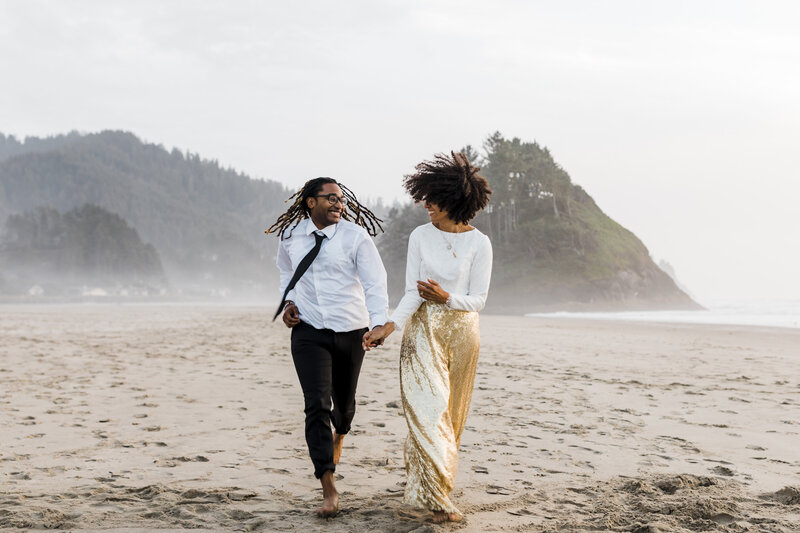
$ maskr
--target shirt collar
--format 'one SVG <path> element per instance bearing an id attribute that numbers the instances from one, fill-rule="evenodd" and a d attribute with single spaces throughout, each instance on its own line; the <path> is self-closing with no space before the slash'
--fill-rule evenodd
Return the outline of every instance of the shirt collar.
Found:
<path id="1" fill-rule="evenodd" d="M 310 235 L 315 232 L 320 232 L 324 234 L 328 239 L 332 238 L 336 232 L 338 224 L 334 224 L 327 226 L 320 231 L 309 217 L 306 223 L 305 235 Z"/>

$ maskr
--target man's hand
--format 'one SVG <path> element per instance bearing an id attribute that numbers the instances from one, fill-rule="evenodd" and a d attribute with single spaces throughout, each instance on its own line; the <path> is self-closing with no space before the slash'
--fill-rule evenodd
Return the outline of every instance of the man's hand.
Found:
<path id="1" fill-rule="evenodd" d="M 287 301 L 284 310 L 282 319 L 285 325 L 289 328 L 296 326 L 300 322 L 299 315 L 299 311 L 296 305 L 292 301 Z"/>
<path id="2" fill-rule="evenodd" d="M 435 281 L 429 278 L 427 282 L 418 280 L 417 283 L 418 292 L 421 297 L 426 300 L 438 303 L 446 303 L 450 295 Z"/>
<path id="3" fill-rule="evenodd" d="M 376 327 L 372 330 L 365 333 L 362 340 L 362 345 L 365 351 L 369 351 L 372 348 L 382 345 L 386 337 L 387 337 L 394 331 L 395 327 L 393 322 L 390 321 L 383 325 Z"/>

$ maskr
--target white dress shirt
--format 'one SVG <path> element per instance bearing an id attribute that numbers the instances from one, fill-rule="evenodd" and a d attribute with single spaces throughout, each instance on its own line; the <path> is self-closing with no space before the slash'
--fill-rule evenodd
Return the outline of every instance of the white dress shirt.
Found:
<path id="1" fill-rule="evenodd" d="M 440 284 L 450 295 L 447 305 L 453 309 L 478 312 L 484 308 L 491 276 L 493 254 L 490 240 L 487 236 L 476 229 L 460 233 L 444 232 L 435 227 L 431 222 L 414 229 L 409 237 L 407 257 L 405 294 L 389 319 L 395 323 L 397 329 L 402 331 L 406 322 L 425 300 L 418 295 L 417 280 L 426 281 L 430 279 Z"/>
<path id="2" fill-rule="evenodd" d="M 280 294 L 282 295 L 300 261 L 315 245 L 314 231 L 323 234 L 328 238 L 323 239 L 320 252 L 307 270 L 287 296 L 298 307 L 300 320 L 318 329 L 328 329 L 338 332 L 352 331 L 365 327 L 383 325 L 387 320 L 388 304 L 386 272 L 375 244 L 362 227 L 344 220 L 319 230 L 310 218 L 303 221 L 292 231 L 292 235 L 280 241 L 277 257 L 277 265 L 280 271 Z"/>

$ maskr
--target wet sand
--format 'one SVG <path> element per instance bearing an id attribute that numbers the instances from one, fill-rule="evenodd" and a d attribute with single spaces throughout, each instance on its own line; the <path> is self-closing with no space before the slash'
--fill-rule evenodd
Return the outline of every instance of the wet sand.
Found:
<path id="1" fill-rule="evenodd" d="M 366 357 L 359 387 L 358 412 L 337 473 L 342 512 L 336 519 L 322 520 L 312 514 L 322 494 L 313 476 L 303 437 L 302 397 L 288 350 L 288 329 L 270 321 L 272 307 L 155 305 L 0 306 L 0 528 L 116 529 L 123 531 L 186 529 L 275 531 L 699 531 L 800 531 L 800 331 L 788 329 L 669 325 L 482 316 L 482 349 L 471 413 L 462 442 L 454 502 L 467 514 L 464 523 L 433 526 L 430 513 L 404 507 L 402 445 L 406 431 L 399 400 L 398 371 L 399 334 Z"/>

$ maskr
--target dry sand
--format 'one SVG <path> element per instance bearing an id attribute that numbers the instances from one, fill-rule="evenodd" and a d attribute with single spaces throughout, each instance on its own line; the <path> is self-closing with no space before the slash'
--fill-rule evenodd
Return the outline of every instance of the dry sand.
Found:
<path id="1" fill-rule="evenodd" d="M 327 522 L 312 515 L 321 493 L 312 474 L 303 438 L 302 397 L 287 349 L 289 330 L 269 320 L 271 308 L 228 306 L 0 306 L 0 527 L 143 530 L 204 528 L 212 530 L 311 531 L 800 531 L 800 330 L 591 322 L 482 315 L 483 344 L 472 409 L 462 443 L 455 501 L 466 514 L 465 522 L 443 526 L 431 525 L 430 514 L 402 506 L 402 444 L 406 431 L 399 400 L 397 369 L 399 336 L 367 355 L 360 381 L 356 419 L 337 474 L 343 513 Z"/>

